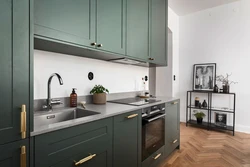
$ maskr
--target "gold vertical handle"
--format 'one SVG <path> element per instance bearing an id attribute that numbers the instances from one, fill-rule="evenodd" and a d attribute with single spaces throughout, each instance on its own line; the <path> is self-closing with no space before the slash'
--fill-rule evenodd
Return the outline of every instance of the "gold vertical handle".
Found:
<path id="1" fill-rule="evenodd" d="M 152 158 L 155 160 L 156 160 L 163 154 L 160 153 L 154 157 Z"/>
<path id="2" fill-rule="evenodd" d="M 20 167 L 26 167 L 26 146 L 22 146 L 21 148 L 20 161 Z"/>
<path id="3" fill-rule="evenodd" d="M 26 138 L 26 128 L 27 130 L 26 123 L 26 105 L 22 105 L 21 110 L 21 138 L 24 139 Z"/>
<path id="4" fill-rule="evenodd" d="M 130 119 L 138 116 L 138 114 L 134 114 L 127 116 L 127 119 Z"/>

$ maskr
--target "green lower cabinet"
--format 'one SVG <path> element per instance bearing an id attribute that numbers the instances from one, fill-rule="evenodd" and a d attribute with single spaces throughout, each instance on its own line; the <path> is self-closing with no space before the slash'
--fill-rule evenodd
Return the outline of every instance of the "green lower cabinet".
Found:
<path id="1" fill-rule="evenodd" d="M 170 102 L 166 104 L 166 109 L 165 130 L 166 128 L 165 135 L 165 156 L 169 156 L 180 144 L 180 101 L 178 100 L 176 101 Z"/>
<path id="2" fill-rule="evenodd" d="M 0 151 L 1 149 L 0 158 L 0 167 L 29 167 L 29 140 L 27 139 L 25 140 L 23 140 L 7 144 L 3 145 L 0 145 Z"/>
<path id="3" fill-rule="evenodd" d="M 34 141 L 35 149 L 34 148 L 35 156 L 35 167 L 70 167 L 74 166 L 87 167 L 112 167 L 112 118 L 111 118 L 101 120 L 81 125 L 65 129 L 60 130 L 35 137 Z"/>
<path id="4" fill-rule="evenodd" d="M 143 167 L 158 167 L 159 165 L 160 164 L 161 164 L 164 159 L 164 146 L 162 147 L 158 150 L 151 156 L 147 158 L 147 159 L 143 161 L 142 166 Z"/>
<path id="5" fill-rule="evenodd" d="M 141 166 L 141 110 L 137 110 L 139 111 L 136 111 L 124 114 L 114 117 L 114 134 L 113 145 L 114 149 L 113 158 L 113 166 L 116 167 L 137 167 Z"/>

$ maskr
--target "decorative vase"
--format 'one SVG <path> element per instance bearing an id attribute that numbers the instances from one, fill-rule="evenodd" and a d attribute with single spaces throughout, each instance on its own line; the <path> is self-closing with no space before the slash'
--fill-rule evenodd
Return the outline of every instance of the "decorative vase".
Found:
<path id="1" fill-rule="evenodd" d="M 223 85 L 223 93 L 229 93 L 230 91 L 230 86 L 228 85 Z"/>
<path id="2" fill-rule="evenodd" d="M 99 94 L 95 93 L 97 94 L 93 94 L 93 103 L 96 104 L 106 104 L 106 93 L 97 93 Z"/>
<path id="3" fill-rule="evenodd" d="M 219 91 L 219 87 L 218 89 L 217 83 L 214 87 L 214 93 L 218 93 Z"/>
<path id="4" fill-rule="evenodd" d="M 197 118 L 197 124 L 202 124 L 203 120 L 203 118 Z"/>
<path id="5" fill-rule="evenodd" d="M 207 108 L 208 104 L 207 106 L 207 103 L 205 99 L 202 104 L 202 105 L 203 108 Z"/>
<path id="6" fill-rule="evenodd" d="M 199 107 L 199 98 L 197 96 L 195 99 L 195 107 Z"/>

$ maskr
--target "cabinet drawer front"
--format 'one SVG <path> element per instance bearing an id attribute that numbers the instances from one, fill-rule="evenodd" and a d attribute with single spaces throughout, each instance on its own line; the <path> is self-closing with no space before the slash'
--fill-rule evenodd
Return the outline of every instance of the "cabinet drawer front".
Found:
<path id="1" fill-rule="evenodd" d="M 165 147 L 165 156 L 169 156 L 177 147 L 177 145 L 178 147 L 180 143 L 179 139 L 180 141 L 179 135 L 178 135 L 174 137 L 171 137 L 167 142 L 166 140 Z"/>
<path id="2" fill-rule="evenodd" d="M 137 110 L 135 111 L 134 111 L 127 113 L 119 115 L 114 117 L 114 123 L 122 122 L 125 121 L 129 121 L 135 119 L 139 117 L 141 117 L 141 110 Z"/>
<path id="3" fill-rule="evenodd" d="M 149 157 L 144 161 L 143 160 L 142 167 L 157 167 L 157 165 L 159 165 L 164 158 L 164 146 L 157 151 L 153 155 Z"/>
<path id="4" fill-rule="evenodd" d="M 69 159 L 73 161 L 70 157 L 76 157 L 75 161 L 77 161 L 91 154 L 100 154 L 104 152 L 108 149 L 112 147 L 112 117 L 107 119 L 101 120 L 70 128 L 64 129 L 35 137 L 35 150 L 36 156 L 35 161 L 36 167 L 44 167 L 56 165 L 61 162 Z"/>

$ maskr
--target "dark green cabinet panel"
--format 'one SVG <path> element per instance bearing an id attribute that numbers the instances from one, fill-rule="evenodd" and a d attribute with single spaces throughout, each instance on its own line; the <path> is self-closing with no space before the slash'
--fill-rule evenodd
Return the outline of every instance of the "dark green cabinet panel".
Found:
<path id="1" fill-rule="evenodd" d="M 66 42 L 91 47 L 91 43 L 95 42 L 95 27 L 96 7 L 95 9 L 96 1 L 94 0 L 76 0 L 72 1 L 68 0 L 34 0 L 34 32 L 36 36 L 40 37 L 44 37 L 52 39 Z"/>
<path id="2" fill-rule="evenodd" d="M 152 62 L 158 64 L 166 65 L 167 61 L 167 46 L 168 25 L 167 27 L 168 10 L 167 1 L 165 0 L 150 0 L 151 7 L 150 10 L 150 53 L 149 57 L 153 58 Z"/>
<path id="3" fill-rule="evenodd" d="M 159 165 L 162 161 L 163 159 L 164 161 L 164 146 L 162 147 L 158 150 L 151 156 L 147 158 L 147 159 L 143 161 L 142 166 L 143 167 L 158 167 Z"/>
<path id="4" fill-rule="evenodd" d="M 114 150 L 113 159 L 114 167 L 136 167 L 140 166 L 141 158 L 141 110 L 137 110 L 139 111 L 136 111 L 124 114 L 114 117 L 114 144 L 113 142 Z M 131 118 L 128 117 L 130 116 Z"/>
<path id="5" fill-rule="evenodd" d="M 179 100 L 177 100 L 166 104 L 166 120 L 165 126 L 166 130 L 165 135 L 165 155 L 168 156 L 178 145 L 179 147 L 180 139 L 180 107 Z"/>
<path id="6" fill-rule="evenodd" d="M 110 167 L 112 166 L 112 117 L 107 119 L 101 120 L 65 129 L 60 130 L 35 137 L 35 167 L 72 167 L 77 162 L 87 157 L 91 154 L 96 154 L 96 156 L 92 159 L 81 165 L 83 167 L 87 166 L 91 166 Z"/>
<path id="7" fill-rule="evenodd" d="M 2 144 L 14 141 L 21 139 L 20 128 L 20 123 L 21 105 L 25 104 L 27 108 L 27 113 L 29 110 L 29 0 L 24 0 L 20 1 L 16 0 L 1 0 L 0 5 L 0 20 L 1 24 L 0 29 L 0 98 L 1 96 L 0 105 L 1 106 L 0 113 L 0 144 Z M 27 121 L 27 126 L 29 123 Z"/>
<path id="8" fill-rule="evenodd" d="M 127 50 L 126 55 L 136 58 L 148 61 L 149 51 L 149 1 L 147 0 L 127 0 Z"/>
<path id="9" fill-rule="evenodd" d="M 121 54 L 125 54 L 125 22 L 126 0 L 97 0 L 97 31 L 96 29 L 97 35 L 97 49 L 108 51 Z M 101 45 L 102 43 L 102 47 L 98 47 L 100 43 Z"/>
<path id="10" fill-rule="evenodd" d="M 29 167 L 29 144 L 28 140 L 23 140 L 21 141 L 15 142 L 8 144 L 4 145 L 0 145 L 1 154 L 0 155 L 0 167 L 20 167 L 21 165 L 20 166 L 21 161 L 21 157 L 23 157 L 23 162 L 26 163 L 26 167 Z M 25 148 L 24 152 L 21 151 L 22 146 L 24 148 Z"/>

